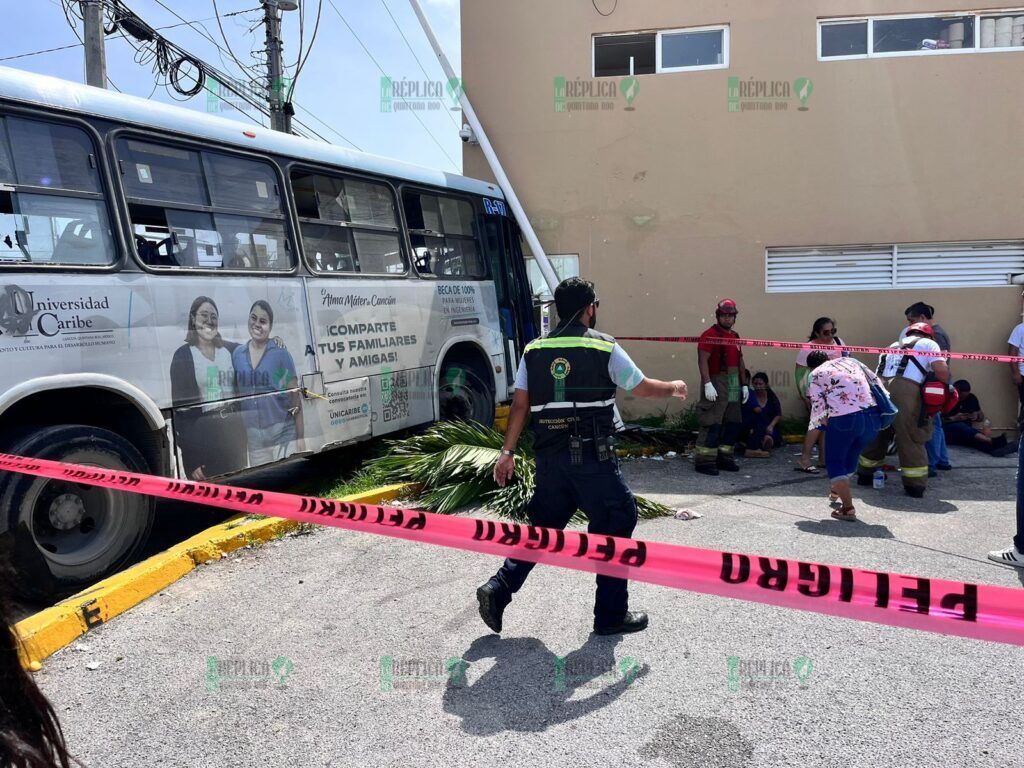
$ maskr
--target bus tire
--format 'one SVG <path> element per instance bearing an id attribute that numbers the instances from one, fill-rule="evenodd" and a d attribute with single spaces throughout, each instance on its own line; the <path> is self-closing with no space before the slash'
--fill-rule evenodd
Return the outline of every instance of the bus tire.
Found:
<path id="1" fill-rule="evenodd" d="M 461 360 L 445 361 L 442 368 L 439 386 L 439 412 L 441 421 L 465 421 L 476 422 L 489 427 L 493 425 L 495 414 L 495 395 L 493 389 L 481 375 L 476 366 Z"/>
<path id="2" fill-rule="evenodd" d="M 6 528 L 13 541 L 14 588 L 21 596 L 31 599 L 53 600 L 71 594 L 121 569 L 138 557 L 149 537 L 155 517 L 155 500 L 148 496 L 16 473 L 7 473 L 0 485 L 0 514 L 7 513 Z M 98 427 L 66 424 L 41 428 L 20 439 L 9 451 L 16 455 L 94 466 L 103 469 L 150 473 L 150 467 L 140 452 L 122 436 Z"/>

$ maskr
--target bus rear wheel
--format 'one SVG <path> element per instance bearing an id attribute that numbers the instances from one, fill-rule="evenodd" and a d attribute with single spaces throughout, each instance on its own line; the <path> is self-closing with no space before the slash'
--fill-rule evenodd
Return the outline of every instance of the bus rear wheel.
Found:
<path id="1" fill-rule="evenodd" d="M 7 527 L 14 540 L 15 588 L 22 596 L 32 599 L 52 600 L 77 591 L 125 566 L 137 557 L 146 543 L 155 518 L 155 501 L 150 497 L 61 480 L 9 473 L 0 487 L 0 510 L 8 514 Z M 141 453 L 127 440 L 114 432 L 91 426 L 66 424 L 42 428 L 17 441 L 9 450 L 15 455 L 86 465 L 109 470 L 147 473 L 151 470 Z"/>
<path id="2" fill-rule="evenodd" d="M 488 426 L 493 425 L 495 414 L 495 397 L 491 388 L 473 365 L 460 361 L 445 362 L 442 369 L 439 387 L 439 403 L 440 421 L 472 421 Z"/>

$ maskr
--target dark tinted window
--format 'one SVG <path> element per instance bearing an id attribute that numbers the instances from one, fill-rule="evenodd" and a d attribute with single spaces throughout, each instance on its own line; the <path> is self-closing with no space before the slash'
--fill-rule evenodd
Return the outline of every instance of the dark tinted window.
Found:
<path id="1" fill-rule="evenodd" d="M 203 173 L 200 155 L 198 151 L 129 139 L 122 139 L 117 142 L 117 153 L 121 166 L 123 183 L 127 197 L 206 206 L 210 204 Z"/>
<path id="2" fill-rule="evenodd" d="M 633 74 L 651 74 L 656 72 L 656 36 L 653 32 L 641 34 L 615 35 L 594 37 L 594 77 L 621 76 L 630 75 L 630 58 L 633 57 Z"/>
<path id="3" fill-rule="evenodd" d="M 80 128 L 12 117 L 6 120 L 18 184 L 99 193 L 102 189 L 92 142 L 87 134 Z"/>
<path id="4" fill-rule="evenodd" d="M 275 172 L 269 164 L 263 162 L 213 153 L 203 153 L 207 163 L 207 176 L 214 206 L 262 212 L 277 213 L 281 212 L 281 201 Z"/>
<path id="5" fill-rule="evenodd" d="M 823 24 L 821 28 L 821 57 L 830 57 L 863 55 L 867 54 L 867 21 L 856 21 L 856 22 Z"/>

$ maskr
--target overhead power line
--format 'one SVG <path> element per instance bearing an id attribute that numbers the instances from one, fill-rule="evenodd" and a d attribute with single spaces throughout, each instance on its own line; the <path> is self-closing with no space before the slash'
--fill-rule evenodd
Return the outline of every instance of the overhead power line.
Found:
<path id="1" fill-rule="evenodd" d="M 410 52 L 416 61 L 427 80 L 430 80 L 430 76 L 409 41 L 385 0 L 380 0 L 384 8 L 387 12 Z M 461 128 L 452 115 L 450 110 L 445 110 L 445 114 L 447 114 L 450 120 L 457 130 Z"/>
<path id="2" fill-rule="evenodd" d="M 0 57 L 0 62 L 13 60 L 70 49 L 75 48 L 82 47 L 83 42 L 77 42 L 51 48 L 32 51 L 4 57 Z M 156 32 L 194 24 L 206 21 L 212 20 L 217 17 L 207 17 L 207 18 L 189 21 L 184 21 L 177 23 L 153 28 Z M 257 9 L 248 9 L 246 10 L 226 14 L 224 18 L 250 12 Z M 123 34 L 112 34 L 107 36 L 107 40 L 114 40 L 123 39 Z"/>
<path id="3" fill-rule="evenodd" d="M 334 0 L 327 0 L 327 1 L 336 14 L 349 30 L 360 46 L 375 65 L 383 77 L 388 77 L 382 66 L 368 49 L 361 39 L 334 3 Z M 459 166 L 452 158 L 434 134 L 419 116 L 416 110 L 410 109 L 409 111 L 419 123 L 450 162 L 457 172 L 460 172 Z M 402 95 L 401 99 L 408 104 L 408 100 Z"/>

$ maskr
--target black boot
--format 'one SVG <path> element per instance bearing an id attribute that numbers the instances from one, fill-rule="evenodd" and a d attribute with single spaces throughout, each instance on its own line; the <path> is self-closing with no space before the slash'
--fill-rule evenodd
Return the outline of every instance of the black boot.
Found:
<path id="1" fill-rule="evenodd" d="M 598 624 L 596 619 L 594 625 L 594 632 L 599 635 L 607 635 L 629 633 L 642 631 L 648 627 L 648 617 L 646 613 L 637 613 L 627 612 L 623 618 L 617 623 L 603 626 Z"/>
<path id="2" fill-rule="evenodd" d="M 485 624 L 496 633 L 500 633 L 502 629 L 502 618 L 504 609 L 511 601 L 511 597 L 490 581 L 478 588 L 477 593 L 480 615 Z"/>
<path id="3" fill-rule="evenodd" d="M 719 476 L 719 471 L 714 463 L 702 463 L 695 463 L 695 470 L 700 473 L 712 476 Z"/>
<path id="4" fill-rule="evenodd" d="M 873 486 L 873 474 L 869 475 L 858 473 L 857 476 L 857 485 L 864 487 L 869 487 Z"/>
<path id="5" fill-rule="evenodd" d="M 905 494 L 913 498 L 923 498 L 925 493 L 925 486 L 916 486 L 904 485 Z"/>
<path id="6" fill-rule="evenodd" d="M 716 465 L 719 470 L 731 472 L 738 472 L 740 469 L 733 456 L 719 453 L 716 461 Z"/>

